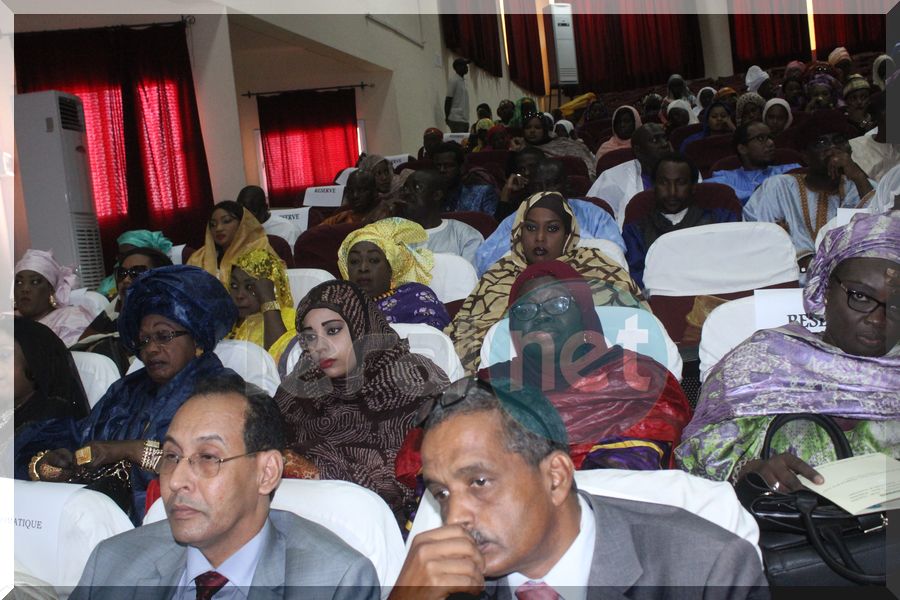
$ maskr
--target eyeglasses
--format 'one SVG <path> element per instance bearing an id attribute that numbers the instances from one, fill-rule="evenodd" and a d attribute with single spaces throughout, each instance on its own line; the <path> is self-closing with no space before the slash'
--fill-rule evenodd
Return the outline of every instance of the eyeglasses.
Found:
<path id="1" fill-rule="evenodd" d="M 116 280 L 121 280 L 127 277 L 134 279 L 138 277 L 141 274 L 148 271 L 149 267 L 142 265 L 138 265 L 131 268 L 116 267 L 114 272 Z"/>
<path id="2" fill-rule="evenodd" d="M 541 311 L 550 316 L 556 316 L 561 315 L 568 311 L 572 302 L 572 298 L 567 296 L 560 296 L 545 301 L 541 303 L 522 303 L 514 305 L 510 311 L 512 317 L 520 321 L 530 321 L 537 317 Z"/>
<path id="3" fill-rule="evenodd" d="M 748 139 L 748 143 L 753 142 L 765 143 L 770 140 L 774 141 L 777 137 L 773 134 L 769 133 L 770 134 L 760 134 L 756 136 L 752 137 Z"/>
<path id="4" fill-rule="evenodd" d="M 138 352 L 142 351 L 152 342 L 153 342 L 161 346 L 166 345 L 176 338 L 184 335 L 188 335 L 190 332 L 183 330 L 178 331 L 158 331 L 144 337 L 136 339 L 136 348 Z"/>
<path id="5" fill-rule="evenodd" d="M 184 457 L 173 452 L 169 451 L 164 451 L 160 457 L 157 467 L 158 474 L 163 475 L 170 475 L 181 461 L 186 459 L 192 470 L 195 475 L 202 478 L 214 478 L 219 474 L 222 464 L 239 458 L 243 458 L 255 455 L 258 451 L 251 452 L 226 458 L 220 458 L 209 454 L 201 453 L 194 454 L 189 457 Z"/>
<path id="6" fill-rule="evenodd" d="M 843 145 L 847 143 L 847 138 L 842 134 L 836 134 L 829 136 L 822 136 L 818 138 L 813 142 L 812 147 L 815 150 L 820 151 L 829 148 Z"/>
<path id="7" fill-rule="evenodd" d="M 878 307 L 884 307 L 887 316 L 893 320 L 900 320 L 900 304 L 893 303 L 889 305 L 885 302 L 881 302 L 864 293 L 846 287 L 843 283 L 837 276 L 833 276 L 841 288 L 847 295 L 847 301 L 848 307 L 855 311 L 866 314 L 870 314 L 875 311 Z"/>
<path id="8" fill-rule="evenodd" d="M 462 401 L 473 388 L 480 388 L 486 391 L 493 392 L 493 388 L 490 383 L 482 379 L 473 376 L 472 378 L 462 379 L 450 384 L 440 395 L 429 398 L 426 402 L 422 404 L 417 412 L 415 423 L 420 426 L 422 426 L 436 407 L 448 408 Z"/>

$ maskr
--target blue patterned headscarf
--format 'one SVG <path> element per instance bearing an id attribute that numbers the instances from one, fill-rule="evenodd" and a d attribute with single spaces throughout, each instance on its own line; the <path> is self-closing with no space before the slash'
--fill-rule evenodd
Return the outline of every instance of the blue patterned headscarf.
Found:
<path id="1" fill-rule="evenodd" d="M 118 319 L 120 341 L 131 351 L 135 351 L 135 344 L 143 317 L 150 314 L 159 315 L 177 323 L 189 331 L 197 345 L 207 351 L 212 350 L 221 339 L 230 332 L 237 319 L 237 310 L 228 292 L 218 279 L 198 267 L 183 265 L 175 265 L 154 269 L 139 276 L 128 289 L 123 310 Z"/>

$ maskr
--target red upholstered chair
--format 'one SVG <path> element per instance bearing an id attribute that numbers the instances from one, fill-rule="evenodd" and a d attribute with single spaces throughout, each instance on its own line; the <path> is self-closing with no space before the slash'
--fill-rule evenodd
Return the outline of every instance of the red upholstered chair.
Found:
<path id="1" fill-rule="evenodd" d="M 583 200 L 591 203 L 607 212 L 615 220 L 615 215 L 613 210 L 611 206 L 604 200 L 599 198 L 586 196 L 580 196 L 573 199 Z"/>
<path id="2" fill-rule="evenodd" d="M 188 260 L 192 254 L 196 251 L 196 248 L 191 247 L 191 246 L 186 244 L 182 250 L 182 264 L 187 264 Z"/>
<path id="3" fill-rule="evenodd" d="M 422 159 L 412 159 L 406 162 L 399 164 L 394 170 L 395 174 L 400 174 L 405 169 L 418 170 L 420 169 L 433 168 L 433 163 L 430 159 L 424 158 Z"/>
<path id="4" fill-rule="evenodd" d="M 557 156 L 555 157 L 562 161 L 564 165 L 566 173 L 570 176 L 575 175 L 579 175 L 584 177 L 588 177 L 588 169 L 584 162 L 580 158 L 572 156 Z"/>
<path id="5" fill-rule="evenodd" d="M 711 176 L 711 168 L 713 163 L 726 156 L 734 155 L 734 150 L 732 146 L 732 136 L 728 135 L 715 135 L 689 144 L 685 151 L 685 155 L 700 171 L 704 179 Z"/>
<path id="6" fill-rule="evenodd" d="M 278 236 L 272 235 L 267 235 L 269 244 L 279 257 L 285 262 L 286 268 L 294 268 L 294 263 L 292 250 L 288 242 L 284 239 Z"/>
<path id="7" fill-rule="evenodd" d="M 298 237 L 294 246 L 294 262 L 295 268 L 313 268 L 327 271 L 337 278 L 341 277 L 337 264 L 337 253 L 341 244 L 348 234 L 361 227 L 357 224 L 345 223 L 336 225 L 320 225 L 309 229 Z"/>
<path id="8" fill-rule="evenodd" d="M 498 223 L 492 215 L 476 211 L 461 211 L 459 212 L 442 213 L 442 218 L 447 218 L 460 221 L 476 229 L 486 239 L 496 230 Z"/>
<path id="9" fill-rule="evenodd" d="M 579 175 L 569 175 L 567 178 L 567 187 L 570 195 L 578 197 L 578 196 L 582 196 L 588 192 L 591 186 L 591 182 L 587 177 Z"/>
<path id="10" fill-rule="evenodd" d="M 507 150 L 483 150 L 483 151 L 471 153 L 466 156 L 465 163 L 467 167 L 482 167 L 487 164 L 494 164 L 498 165 L 505 170 L 509 157 L 510 152 Z"/>
<path id="11" fill-rule="evenodd" d="M 731 187 L 717 183 L 699 183 L 694 186 L 696 206 L 709 209 L 724 208 L 736 214 L 739 221 L 742 217 L 742 206 Z M 624 224 L 639 222 L 647 218 L 654 209 L 656 201 L 653 189 L 640 192 L 633 197 L 627 204 Z"/>
<path id="12" fill-rule="evenodd" d="M 630 147 L 614 150 L 603 155 L 598 161 L 596 167 L 596 173 L 599 178 L 601 173 L 609 169 L 624 163 L 636 159 L 633 151 Z"/>
<path id="13" fill-rule="evenodd" d="M 694 124 L 690 124 L 677 128 L 670 134 L 669 138 L 672 148 L 676 151 L 678 151 L 685 139 L 696 133 L 698 133 L 703 130 L 703 123 L 696 123 Z"/>
<path id="14" fill-rule="evenodd" d="M 772 165 L 782 165 L 796 163 L 804 165 L 805 161 L 802 154 L 790 148 L 776 148 Z M 719 159 L 710 168 L 711 173 L 723 170 L 734 170 L 741 167 L 740 159 L 736 154 Z"/>
<path id="15" fill-rule="evenodd" d="M 340 207 L 311 207 L 308 217 L 307 230 L 312 228 L 320 224 L 329 217 L 337 213 L 345 210 L 349 210 L 349 208 L 342 206 Z"/>

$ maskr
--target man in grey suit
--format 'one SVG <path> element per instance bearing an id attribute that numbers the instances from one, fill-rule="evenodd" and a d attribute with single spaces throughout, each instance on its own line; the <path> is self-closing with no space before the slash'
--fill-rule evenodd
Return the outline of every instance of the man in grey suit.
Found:
<path id="1" fill-rule="evenodd" d="M 123 533 L 99 544 L 89 559 L 73 598 L 152 598 L 185 600 L 281 598 L 380 598 L 379 582 L 372 563 L 323 527 L 286 511 L 270 510 L 270 500 L 282 477 L 284 438 L 279 410 L 270 397 L 231 372 L 201 383 L 193 395 L 174 415 L 158 459 L 161 493 L 168 519 Z"/>
<path id="2" fill-rule="evenodd" d="M 564 423 L 549 401 L 539 391 L 511 387 L 509 380 L 494 380 L 492 389 L 482 382 L 462 381 L 452 385 L 423 415 L 425 431 L 421 446 L 422 472 L 426 486 L 439 503 L 443 526 L 415 537 L 390 599 L 442 599 L 453 593 L 481 594 L 483 598 L 526 599 L 769 598 L 768 586 L 753 546 L 742 538 L 678 507 L 589 495 L 576 490 Z"/>

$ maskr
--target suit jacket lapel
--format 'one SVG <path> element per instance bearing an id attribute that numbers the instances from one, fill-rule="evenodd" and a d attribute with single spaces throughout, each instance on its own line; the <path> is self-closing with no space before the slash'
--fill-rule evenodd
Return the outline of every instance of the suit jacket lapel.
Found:
<path id="1" fill-rule="evenodd" d="M 186 568 L 186 549 L 173 541 L 171 550 L 162 555 L 154 564 L 156 573 L 137 582 L 137 588 L 134 593 L 134 600 L 169 599 L 174 595 L 177 586 Z"/>
<path id="2" fill-rule="evenodd" d="M 259 597 L 264 598 L 280 597 L 286 578 L 286 544 L 284 534 L 276 527 L 270 513 L 271 534 L 268 542 L 264 547 L 253 578 L 248 596 L 248 600 Z"/>
<path id="3" fill-rule="evenodd" d="M 592 507 L 596 523 L 596 532 L 593 559 L 589 579 L 589 598 L 617 599 L 626 597 L 625 592 L 634 585 L 643 572 L 630 530 L 629 526 L 609 513 L 606 509 L 601 499 L 583 492 L 579 492 Z"/>

